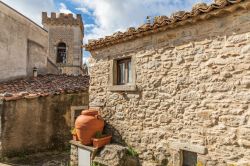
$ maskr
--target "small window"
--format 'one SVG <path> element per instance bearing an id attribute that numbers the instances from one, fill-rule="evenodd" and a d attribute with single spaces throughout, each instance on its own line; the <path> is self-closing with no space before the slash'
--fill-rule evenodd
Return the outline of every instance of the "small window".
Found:
<path id="1" fill-rule="evenodd" d="M 117 84 L 119 85 L 123 85 L 132 83 L 132 79 L 131 62 L 131 58 L 127 58 L 127 59 L 118 60 L 117 63 Z"/>
<path id="2" fill-rule="evenodd" d="M 57 47 L 57 57 L 56 61 L 57 63 L 61 63 L 65 64 L 66 62 L 66 44 L 64 43 L 59 43 Z"/>
<path id="3" fill-rule="evenodd" d="M 196 166 L 197 164 L 197 153 L 187 151 L 183 151 L 183 166 Z"/>

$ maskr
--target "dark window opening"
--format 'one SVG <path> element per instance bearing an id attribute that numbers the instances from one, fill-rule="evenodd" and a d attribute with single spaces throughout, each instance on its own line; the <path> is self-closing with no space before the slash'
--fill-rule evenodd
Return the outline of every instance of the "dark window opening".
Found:
<path id="1" fill-rule="evenodd" d="M 66 44 L 64 43 L 59 43 L 57 47 L 57 57 L 56 61 L 57 63 L 61 63 L 65 64 L 66 62 Z"/>
<path id="2" fill-rule="evenodd" d="M 118 60 L 117 63 L 117 84 L 119 85 L 123 85 L 127 84 L 132 83 L 132 77 L 131 62 L 131 58 L 127 58 L 127 59 Z"/>
<path id="3" fill-rule="evenodd" d="M 183 166 L 196 166 L 197 164 L 197 153 L 187 151 L 183 151 Z"/>

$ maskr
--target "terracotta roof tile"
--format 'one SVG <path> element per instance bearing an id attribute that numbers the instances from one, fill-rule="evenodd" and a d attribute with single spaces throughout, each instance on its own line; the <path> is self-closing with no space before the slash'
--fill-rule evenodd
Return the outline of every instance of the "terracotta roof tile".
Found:
<path id="1" fill-rule="evenodd" d="M 248 5 L 250 5 L 249 0 L 214 0 L 216 1 L 208 6 L 206 3 L 200 3 L 193 6 L 192 11 L 188 12 L 184 11 L 180 11 L 172 14 L 170 18 L 166 16 L 159 16 L 155 17 L 153 24 L 147 23 L 142 25 L 137 28 L 130 27 L 126 32 L 117 32 L 110 36 L 106 36 L 105 38 L 101 38 L 96 40 L 91 40 L 90 39 L 89 44 L 85 45 L 86 50 L 90 51 L 93 50 L 112 45 L 126 41 L 130 40 L 147 35 L 157 32 L 166 30 L 171 28 L 171 26 L 177 24 L 177 22 L 185 21 L 186 20 L 195 18 L 204 14 L 207 14 L 211 12 L 219 9 L 223 9 L 229 6 L 231 6 L 237 4 L 242 4 L 242 2 L 246 2 L 248 1 Z M 209 17 L 204 17 L 200 19 L 206 19 Z M 217 13 L 213 15 L 215 16 L 220 15 Z M 177 26 L 172 26 L 172 27 L 176 27 Z"/>
<path id="2" fill-rule="evenodd" d="M 34 77 L 19 79 L 11 81 L 5 82 L 0 83 L 0 99 L 7 100 L 5 101 L 13 100 L 17 100 L 23 98 L 27 98 L 27 99 L 39 97 L 41 96 L 56 95 L 63 93 L 71 93 L 76 92 L 85 91 L 88 89 L 89 85 L 89 76 L 85 75 L 86 76 L 79 76 L 59 75 L 55 75 L 49 74 L 47 75 L 39 75 L 38 77 Z"/>

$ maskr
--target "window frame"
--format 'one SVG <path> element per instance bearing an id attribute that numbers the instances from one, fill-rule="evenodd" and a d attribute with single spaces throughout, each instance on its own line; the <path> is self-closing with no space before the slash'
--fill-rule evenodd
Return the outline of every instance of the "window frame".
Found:
<path id="1" fill-rule="evenodd" d="M 128 91 L 137 91 L 136 82 L 136 71 L 135 60 L 135 56 L 126 56 L 128 57 L 123 57 L 115 59 L 110 59 L 110 63 L 109 80 L 109 86 L 106 88 L 110 91 L 118 92 L 121 91 L 125 92 Z M 118 62 L 126 59 L 130 59 L 131 61 L 131 82 L 127 84 L 118 84 L 118 65 L 117 61 Z"/>
<path id="2" fill-rule="evenodd" d="M 117 83 L 115 84 L 120 85 L 124 85 L 131 84 L 132 82 L 132 76 L 129 75 L 132 74 L 131 58 L 127 58 L 123 59 L 117 60 Z M 122 82 L 121 77 L 120 68 L 120 64 L 124 64 L 125 65 L 124 72 L 124 82 Z M 129 62 L 130 64 L 130 72 L 129 69 Z M 128 78 L 131 77 L 131 80 Z"/>

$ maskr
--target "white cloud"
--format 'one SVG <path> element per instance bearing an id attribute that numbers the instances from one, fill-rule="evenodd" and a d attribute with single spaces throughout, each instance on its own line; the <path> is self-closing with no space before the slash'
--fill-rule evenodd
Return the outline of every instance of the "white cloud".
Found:
<path id="1" fill-rule="evenodd" d="M 167 15 L 169 16 L 172 13 L 181 10 L 190 10 L 194 3 L 203 2 L 209 3 L 213 0 L 125 0 L 68 0 L 66 1 L 77 4 L 76 10 L 80 11 L 85 14 L 89 15 L 94 21 L 94 23 L 88 22 L 85 26 L 85 32 L 87 32 L 85 35 L 84 42 L 86 43 L 88 39 L 94 39 L 106 36 L 111 34 L 117 31 L 123 31 L 132 26 L 136 27 L 142 24 L 146 21 L 146 16 Z M 46 11 L 49 13 L 53 11 L 55 12 L 58 11 L 56 8 L 56 0 L 1 0 L 31 19 L 37 23 L 41 25 L 41 15 L 42 11 Z M 67 7 L 64 3 L 59 3 L 59 12 L 72 13 Z"/>
<path id="2" fill-rule="evenodd" d="M 86 24 L 85 23 L 84 28 L 88 28 L 86 29 L 91 28 L 95 27 L 95 24 Z"/>
<path id="3" fill-rule="evenodd" d="M 144 23 L 146 16 L 169 15 L 173 12 L 180 10 L 190 10 L 193 4 L 200 2 L 210 2 L 213 0 L 125 0 L 127 1 L 121 0 L 72 0 L 67 2 L 72 2 L 77 3 L 78 7 L 76 10 L 80 11 L 85 14 L 90 15 L 93 19 L 95 23 L 89 23 L 85 25 L 87 34 L 85 36 L 85 44 L 88 39 L 94 39 L 102 37 L 106 35 L 110 35 L 115 32 L 120 30 L 122 31 L 126 30 L 129 26 L 137 26 Z M 6 3 L 23 14 L 31 19 L 40 25 L 41 25 L 41 15 L 42 11 L 46 11 L 49 13 L 53 11 L 56 12 L 56 8 L 55 3 L 59 1 L 53 0 L 1 0 Z M 67 7 L 64 3 L 59 3 L 59 11 L 65 13 L 73 13 Z"/>
<path id="4" fill-rule="evenodd" d="M 74 8 L 79 11 L 80 11 L 85 14 L 90 15 L 91 15 L 91 13 L 87 8 L 83 7 L 79 8 Z"/>
<path id="5" fill-rule="evenodd" d="M 72 13 L 73 15 L 73 12 L 69 10 L 65 4 L 64 3 L 60 3 L 60 5 L 59 12 L 62 13 L 66 13 L 67 14 Z"/>
<path id="6" fill-rule="evenodd" d="M 85 35 L 85 44 L 88 39 L 94 39 L 102 37 L 106 35 L 110 35 L 115 32 L 120 30 L 123 31 L 127 29 L 128 27 L 141 25 L 145 22 L 146 16 L 167 15 L 169 16 L 172 13 L 181 10 L 191 10 L 192 5 L 199 2 L 210 2 L 213 0 L 125 0 L 127 1 L 121 0 L 71 0 L 74 2 L 89 11 L 89 10 L 93 11 L 92 16 L 94 19 L 96 26 L 92 28 L 92 29 L 89 33 Z"/>
<path id="7" fill-rule="evenodd" d="M 42 17 L 42 15 L 41 17 L 43 11 L 50 12 L 55 11 L 55 5 L 53 0 L 16 0 L 1 0 L 5 3 L 21 13 L 35 22 L 40 25 L 41 25 Z"/>

